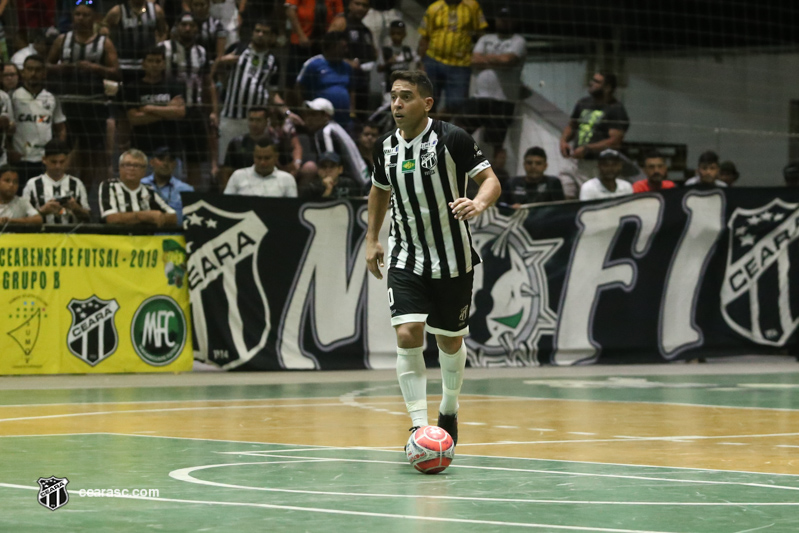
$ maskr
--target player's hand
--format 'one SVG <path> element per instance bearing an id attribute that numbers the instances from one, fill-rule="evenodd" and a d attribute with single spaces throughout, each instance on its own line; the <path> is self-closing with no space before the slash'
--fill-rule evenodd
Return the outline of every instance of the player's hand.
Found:
<path id="1" fill-rule="evenodd" d="M 384 267 L 384 251 L 381 244 L 377 241 L 371 243 L 367 241 L 366 246 L 366 257 L 367 267 L 372 274 L 379 280 L 384 279 L 380 268 Z"/>
<path id="2" fill-rule="evenodd" d="M 459 220 L 469 220 L 476 217 L 484 211 L 487 207 L 487 205 L 479 201 L 466 198 L 458 198 L 449 204 L 450 207 L 455 218 Z"/>
<path id="3" fill-rule="evenodd" d="M 39 209 L 40 213 L 45 214 L 58 214 L 62 211 L 62 206 L 56 199 L 52 199 L 47 202 Z"/>
<path id="4" fill-rule="evenodd" d="M 74 197 L 70 197 L 68 201 L 64 204 L 63 205 L 67 210 L 72 211 L 73 211 L 80 208 L 81 207 Z"/>

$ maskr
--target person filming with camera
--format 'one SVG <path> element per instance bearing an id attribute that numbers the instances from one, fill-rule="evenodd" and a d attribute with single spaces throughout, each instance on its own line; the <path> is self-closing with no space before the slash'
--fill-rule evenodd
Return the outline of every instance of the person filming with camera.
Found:
<path id="1" fill-rule="evenodd" d="M 44 173 L 31 179 L 26 183 L 22 194 L 39 213 L 46 224 L 75 224 L 79 222 L 88 222 L 90 218 L 90 211 L 86 188 L 80 179 L 65 173 L 69 148 L 65 142 L 53 139 L 44 146 L 45 153 L 42 161 L 45 167 Z"/>

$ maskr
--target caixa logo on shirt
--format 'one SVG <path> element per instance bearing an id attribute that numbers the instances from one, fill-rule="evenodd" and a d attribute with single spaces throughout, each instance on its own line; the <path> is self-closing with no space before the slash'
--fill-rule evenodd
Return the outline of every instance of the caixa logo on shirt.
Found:
<path id="1" fill-rule="evenodd" d="M 42 124 L 50 124 L 52 120 L 52 115 L 22 114 L 17 116 L 17 122 L 39 123 Z"/>

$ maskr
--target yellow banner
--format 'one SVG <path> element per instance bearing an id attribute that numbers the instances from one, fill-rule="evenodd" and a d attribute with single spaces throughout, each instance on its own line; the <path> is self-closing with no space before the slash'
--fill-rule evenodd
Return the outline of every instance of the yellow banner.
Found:
<path id="1" fill-rule="evenodd" d="M 189 295 L 185 277 L 186 252 L 184 236 L 119 236 L 64 234 L 5 234 L 0 237 L 0 374 L 52 374 L 187 371 L 192 369 L 192 339 L 190 326 Z"/>

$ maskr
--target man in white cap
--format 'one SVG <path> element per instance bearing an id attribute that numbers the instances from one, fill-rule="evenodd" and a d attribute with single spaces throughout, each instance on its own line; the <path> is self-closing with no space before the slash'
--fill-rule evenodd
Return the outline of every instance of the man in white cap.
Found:
<path id="1" fill-rule="evenodd" d="M 618 178 L 621 173 L 623 163 L 621 155 L 618 151 L 611 149 L 605 149 L 598 155 L 598 171 L 599 175 L 585 182 L 580 188 L 579 199 L 582 201 L 623 196 L 629 195 L 633 193 L 632 185 L 627 181 Z"/>
<path id="2" fill-rule="evenodd" d="M 321 97 L 304 103 L 305 109 L 304 118 L 306 126 L 313 137 L 313 144 L 317 153 L 334 152 L 340 157 L 344 167 L 345 175 L 361 185 L 366 185 L 370 179 L 368 167 L 362 157 L 356 144 L 344 128 L 332 118 L 335 112 L 333 104 L 328 100 Z M 315 163 L 309 162 L 302 166 L 303 175 L 315 176 L 317 169 Z"/>

